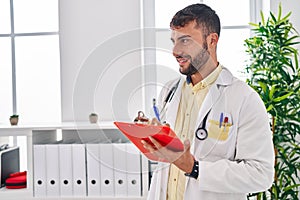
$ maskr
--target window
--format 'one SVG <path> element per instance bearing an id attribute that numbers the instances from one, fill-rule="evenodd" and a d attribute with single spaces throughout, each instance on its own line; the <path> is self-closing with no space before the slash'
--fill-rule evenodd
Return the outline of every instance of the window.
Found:
<path id="1" fill-rule="evenodd" d="M 57 50 L 59 49 L 58 42 L 58 35 L 45 35 L 41 36 L 37 36 L 17 37 L 15 42 L 16 46 L 17 70 L 16 71 L 17 104 L 18 112 L 21 116 L 21 120 L 25 123 L 35 122 L 36 123 L 59 122 L 60 117 L 60 71 L 59 54 Z"/>
<path id="2" fill-rule="evenodd" d="M 0 0 L 0 90 L 1 94 L 0 109 L 0 123 L 5 124 L 9 123 L 8 117 L 14 113 L 20 114 L 20 124 L 44 123 L 57 122 L 61 122 L 60 73 L 60 65 L 58 27 L 58 0 Z"/>
<path id="3" fill-rule="evenodd" d="M 1 23 L 0 30 L 0 34 L 9 34 L 11 32 L 11 28 L 10 23 L 11 23 L 10 18 L 10 0 L 1 0 L 0 3 L 0 25 Z"/>
<path id="4" fill-rule="evenodd" d="M 188 5 L 196 3 L 199 3 L 199 0 L 166 0 L 162 1 L 156 0 L 155 3 L 155 27 L 158 28 L 164 28 L 168 29 L 169 28 L 169 24 L 171 20 L 175 13 Z"/>
<path id="5" fill-rule="evenodd" d="M 217 0 L 203 0 L 203 2 L 215 10 L 219 17 L 221 22 L 222 27 L 229 26 L 247 26 L 250 21 L 250 0 L 246 0 L 242 1 L 238 0 L 227 0 L 223 2 L 221 2 Z"/>
<path id="6" fill-rule="evenodd" d="M 24 33 L 45 32 L 52 32 L 50 31 L 57 32 L 58 30 L 58 0 L 14 0 L 14 15 L 15 33 Z"/>

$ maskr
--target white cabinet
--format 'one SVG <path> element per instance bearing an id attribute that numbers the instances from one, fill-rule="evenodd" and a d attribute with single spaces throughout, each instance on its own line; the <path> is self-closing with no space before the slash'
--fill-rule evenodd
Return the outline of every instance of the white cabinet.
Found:
<path id="1" fill-rule="evenodd" d="M 20 168 L 22 170 L 26 169 L 28 174 L 27 181 L 27 188 L 25 189 L 21 189 L 15 190 L 3 188 L 0 189 L 0 199 L 19 199 L 16 197 L 20 197 L 20 199 L 28 199 L 33 196 L 33 191 L 32 180 L 31 176 L 33 172 L 32 163 L 32 130 L 31 128 L 21 127 L 14 127 L 6 126 L 0 128 L 0 137 L 12 136 L 14 138 L 14 142 L 18 141 L 18 137 L 25 137 L 26 139 L 26 144 L 24 147 L 20 148 L 20 155 L 26 156 L 22 158 L 20 158 L 20 162 L 21 162 L 25 160 L 26 161 L 20 164 L 24 166 Z"/>
<path id="2" fill-rule="evenodd" d="M 48 126 L 43 125 L 27 126 L 6 126 L 0 125 L 0 137 L 12 136 L 13 138 L 14 144 L 20 146 L 18 142 L 19 138 L 23 138 L 23 143 L 20 149 L 20 164 L 24 167 L 21 167 L 21 171 L 27 170 L 27 188 L 23 189 L 12 189 L 0 188 L 0 199 L 10 200 L 25 200 L 23 199 L 33 200 L 48 199 L 46 200 L 57 199 L 96 199 L 100 200 L 111 199 L 124 199 L 137 200 L 146 199 L 149 185 L 149 172 L 148 168 L 149 164 L 145 156 L 142 155 L 142 160 L 141 164 L 142 170 L 141 174 L 142 176 L 142 195 L 139 197 L 116 197 L 118 198 L 110 197 L 103 197 L 99 196 L 95 197 L 49 197 L 41 198 L 34 197 L 33 176 L 34 171 L 33 164 L 33 145 L 36 144 L 63 143 L 71 144 L 72 143 L 117 143 L 115 144 L 128 142 L 127 138 L 116 129 L 112 122 L 102 122 L 97 124 L 83 123 L 65 123 Z"/>

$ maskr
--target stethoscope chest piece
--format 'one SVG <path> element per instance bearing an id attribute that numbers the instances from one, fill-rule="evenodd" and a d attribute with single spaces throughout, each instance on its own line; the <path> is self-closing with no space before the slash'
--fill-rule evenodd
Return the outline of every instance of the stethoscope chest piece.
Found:
<path id="1" fill-rule="evenodd" d="M 203 120 L 201 128 L 200 125 L 195 132 L 196 138 L 200 140 L 204 140 L 208 137 L 208 133 L 205 127 L 206 127 L 206 123 L 208 115 L 211 112 L 209 111 L 206 115 Z"/>
<path id="2" fill-rule="evenodd" d="M 204 128 L 198 128 L 196 131 L 196 135 L 197 139 L 201 140 L 205 140 L 208 136 L 207 130 Z"/>

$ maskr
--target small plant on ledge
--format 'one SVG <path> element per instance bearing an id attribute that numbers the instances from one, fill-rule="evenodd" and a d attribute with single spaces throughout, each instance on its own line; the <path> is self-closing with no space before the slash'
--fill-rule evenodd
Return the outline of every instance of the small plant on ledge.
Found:
<path id="1" fill-rule="evenodd" d="M 98 119 L 98 115 L 96 113 L 92 113 L 89 115 L 89 119 L 90 123 L 97 123 Z"/>
<path id="2" fill-rule="evenodd" d="M 19 116 L 19 115 L 14 114 L 12 115 L 11 115 L 9 119 L 10 119 L 10 124 L 13 125 L 17 125 L 18 124 Z"/>

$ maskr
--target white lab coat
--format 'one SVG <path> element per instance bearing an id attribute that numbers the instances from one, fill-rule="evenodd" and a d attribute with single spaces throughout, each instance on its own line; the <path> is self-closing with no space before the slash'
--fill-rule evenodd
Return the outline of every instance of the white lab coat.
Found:
<path id="1" fill-rule="evenodd" d="M 265 107 L 258 94 L 245 83 L 234 77 L 224 66 L 221 72 L 215 83 L 211 86 L 199 112 L 197 123 L 195 131 L 207 113 L 209 113 L 205 127 L 209 127 L 211 119 L 218 121 L 221 112 L 225 113 L 232 125 L 226 139 L 220 140 L 210 137 L 211 133 L 208 131 L 209 137 L 205 140 L 200 141 L 195 137 L 191 144 L 191 152 L 199 162 L 199 176 L 197 180 L 193 178 L 187 178 L 184 200 L 237 200 L 246 199 L 247 193 L 267 190 L 272 185 L 274 174 L 274 152 L 268 116 Z M 160 163 L 153 175 L 151 186 L 148 195 L 148 200 L 162 200 L 166 199 L 167 186 L 169 169 L 169 163 Z M 166 121 L 174 128 L 175 121 L 181 94 L 181 88 L 186 77 L 182 77 L 175 94 L 168 107 L 166 115 Z M 160 102 L 162 102 L 170 89 L 177 81 L 170 82 L 161 92 Z"/>

